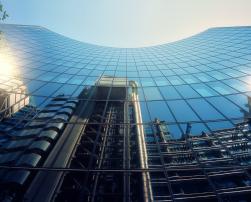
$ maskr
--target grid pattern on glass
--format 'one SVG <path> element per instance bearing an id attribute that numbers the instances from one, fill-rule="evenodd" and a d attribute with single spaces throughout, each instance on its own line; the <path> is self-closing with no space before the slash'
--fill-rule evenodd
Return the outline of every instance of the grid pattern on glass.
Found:
<path id="1" fill-rule="evenodd" d="M 219 116 L 231 124 L 242 121 L 248 109 L 229 99 L 228 95 L 245 96 L 247 105 L 250 89 L 249 73 L 251 66 L 250 45 L 251 31 L 250 27 L 214 28 L 189 38 L 174 43 L 144 48 L 127 49 L 103 47 L 78 42 L 67 38 L 40 27 L 13 25 L 1 25 L 1 65 L 3 70 L 1 76 L 1 85 L 5 85 L 13 79 L 22 81 L 30 96 L 52 98 L 62 94 L 75 98 L 80 94 L 85 87 L 95 86 L 103 75 L 118 78 L 126 78 L 129 88 L 129 81 L 137 82 L 139 90 L 139 101 L 145 102 L 148 110 L 154 105 L 167 105 L 168 110 L 161 118 L 173 125 L 173 120 L 169 116 L 175 116 L 175 112 L 169 104 L 174 100 L 178 100 L 181 108 L 185 108 L 189 111 L 193 111 L 194 116 L 184 113 L 184 120 L 204 123 L 200 126 L 207 126 L 207 121 L 224 121 L 218 119 Z M 237 112 L 230 116 L 219 110 L 216 116 L 206 121 L 199 116 L 200 112 L 189 104 L 194 99 L 200 99 L 199 103 L 206 102 L 210 105 L 208 109 L 210 114 L 217 110 L 217 104 L 209 100 L 221 98 L 223 102 L 233 102 Z M 174 121 L 181 129 L 179 137 L 182 133 L 182 120 L 176 119 Z M 147 116 L 154 120 L 154 112 L 150 111 L 143 120 L 148 120 Z M 43 99 L 34 99 L 33 104 L 40 105 Z M 244 113 L 237 113 L 238 110 Z M 93 99 L 89 97 L 84 99 Z"/>
<path id="2" fill-rule="evenodd" d="M 197 193 L 191 193 L 183 178 L 184 188 L 180 188 L 175 175 L 185 176 L 189 169 L 190 163 L 200 168 L 193 175 L 200 183 L 190 182 L 198 187 L 204 187 L 206 190 L 197 190 L 201 195 L 197 197 L 206 197 L 202 193 L 207 192 L 212 199 L 225 197 L 220 190 L 222 185 L 216 174 L 204 169 L 204 160 L 208 161 L 207 156 L 212 156 L 216 159 L 221 158 L 227 153 L 227 162 L 236 166 L 238 157 L 230 156 L 232 146 L 219 140 L 220 132 L 215 137 L 214 130 L 232 128 L 250 117 L 250 110 L 251 28 L 247 27 L 215 28 L 181 41 L 152 47 L 127 49 L 97 46 L 72 40 L 40 27 L 15 25 L 0 25 L 0 67 L 1 111 L 0 134 L 1 158 L 0 166 L 25 166 L 37 168 L 42 165 L 51 165 L 47 156 L 57 149 L 59 142 L 68 139 L 67 132 L 74 131 L 79 137 L 69 136 L 69 142 L 76 142 L 71 147 L 77 157 L 85 159 L 86 164 L 80 163 L 70 155 L 64 161 L 72 161 L 70 167 L 78 167 L 81 171 L 70 172 L 70 179 L 83 176 L 80 173 L 86 169 L 110 169 L 110 165 L 123 171 L 129 169 L 131 173 L 109 175 L 109 171 L 97 174 L 90 172 L 82 179 L 84 183 L 80 193 L 94 200 L 106 194 L 116 193 L 118 198 L 125 195 L 127 201 L 133 196 L 140 198 L 138 189 L 130 190 L 130 186 L 137 186 L 141 178 L 145 183 L 143 193 L 155 200 L 171 200 L 182 196 L 181 192 L 197 195 Z M 191 125 L 190 134 L 194 136 L 199 135 L 202 131 L 212 133 L 212 138 L 216 138 L 222 147 L 205 149 L 204 153 L 196 150 L 193 142 L 205 138 L 200 136 L 184 141 L 188 125 Z M 27 186 L 26 180 L 32 172 L 26 169 L 16 172 L 3 170 L 0 176 L 4 176 L 3 183 L 18 179 L 19 186 Z M 124 185 L 111 185 L 111 190 L 105 191 L 98 182 L 117 181 L 114 179 L 123 179 Z M 175 172 L 170 168 L 165 168 L 166 164 L 182 164 L 183 159 L 187 167 L 186 171 Z M 243 190 L 248 189 L 249 172 L 242 169 L 238 176 L 242 179 Z M 181 149 L 187 148 L 182 155 L 177 153 L 168 154 L 176 140 Z M 146 163 L 158 170 L 144 172 Z M 94 186 L 87 188 L 93 192 L 87 194 L 85 188 L 89 185 Z M 141 156 L 142 152 L 148 153 L 148 158 Z M 246 142 L 251 137 L 242 136 Z M 75 146 L 83 144 L 84 150 Z M 141 141 L 146 142 L 146 146 L 140 145 Z M 89 184 L 89 178 L 94 179 L 93 183 Z M 95 150 L 102 152 L 95 156 Z M 138 134 L 142 134 L 141 139 L 137 139 Z M 238 146 L 246 151 L 246 146 Z M 102 157 L 102 161 L 96 160 Z M 94 162 L 100 162 L 97 166 Z M 133 173 L 134 168 L 137 172 Z"/>

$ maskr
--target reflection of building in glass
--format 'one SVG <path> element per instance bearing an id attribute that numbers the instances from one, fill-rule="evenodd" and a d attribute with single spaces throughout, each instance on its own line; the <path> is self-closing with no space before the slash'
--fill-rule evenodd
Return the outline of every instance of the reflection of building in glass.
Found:
<path id="1" fill-rule="evenodd" d="M 120 169 L 124 170 L 135 169 L 148 169 L 147 154 L 142 123 L 136 83 L 132 81 L 128 81 L 124 78 L 117 78 L 106 76 L 102 76 L 94 88 L 88 90 L 94 101 L 90 102 L 82 102 L 76 110 L 77 112 L 72 116 L 79 116 L 86 122 L 87 126 L 79 125 L 70 131 L 67 127 L 63 134 L 69 137 L 77 137 L 79 140 L 74 152 L 71 147 L 64 148 L 67 153 L 73 153 L 73 158 L 68 165 L 70 169 L 103 169 L 107 170 Z M 26 196 L 27 198 L 40 201 L 51 200 L 55 197 L 57 201 L 67 200 L 100 201 L 107 201 L 112 200 L 121 201 L 142 200 L 145 198 L 146 201 L 152 197 L 148 172 L 130 173 L 117 172 L 99 173 L 88 171 L 90 172 L 70 172 L 66 174 L 62 173 L 48 173 L 40 172 L 34 180 L 33 183 Z M 57 156 L 53 161 L 45 166 L 54 167 L 56 163 L 59 167 L 67 167 L 66 156 Z M 55 188 L 55 192 L 49 192 Z M 107 97 L 109 97 L 109 101 L 107 104 Z M 130 98 L 128 103 L 127 95 Z M 61 186 L 57 186 L 60 182 Z M 60 194 L 55 195 L 56 192 Z"/>
<path id="2" fill-rule="evenodd" d="M 9 116 L 14 113 L 18 111 L 24 107 L 25 106 L 29 104 L 29 96 L 26 95 L 26 88 L 22 83 L 21 81 L 15 80 L 14 79 L 9 82 L 6 82 L 0 86 L 0 118 L 3 118 Z"/>
<path id="3" fill-rule="evenodd" d="M 71 116 L 77 104 L 77 101 L 68 99 L 63 96 L 59 96 L 52 99 L 49 103 L 43 110 L 39 110 L 34 107 L 28 105 L 22 108 L 11 116 L 4 119 L 0 122 L 0 132 L 1 136 L 0 147 L 2 152 L 0 158 L 0 165 L 8 167 L 0 171 L 1 179 L 1 184 L 0 201 L 12 201 L 19 200 L 23 197 L 24 191 L 35 173 L 34 171 L 24 169 L 12 170 L 7 168 L 14 167 L 30 167 L 30 168 L 42 165 L 45 161 L 49 151 L 50 151 L 64 129 L 67 122 Z"/>
<path id="4" fill-rule="evenodd" d="M 12 97 L 9 105 L 15 106 L 16 101 L 26 100 L 25 94 L 29 95 L 27 102 L 12 109 L 0 122 L 0 200 L 11 201 L 189 201 L 249 201 L 251 197 L 251 132 L 250 109 L 251 27 L 214 28 L 184 40 L 168 44 L 144 48 L 128 49 L 104 47 L 77 42 L 40 27 L 13 25 L 0 25 L 5 43 L 0 45 L 1 55 L 0 64 L 12 66 L 12 62 L 1 61 L 2 58 L 15 58 L 15 68 L 19 73 L 4 72 L 4 80 L 0 81 L 1 88 L 14 80 L 23 81 L 24 89 L 7 91 L 9 96 L 18 91 L 21 97 Z M 28 104 L 32 99 L 32 107 Z"/>

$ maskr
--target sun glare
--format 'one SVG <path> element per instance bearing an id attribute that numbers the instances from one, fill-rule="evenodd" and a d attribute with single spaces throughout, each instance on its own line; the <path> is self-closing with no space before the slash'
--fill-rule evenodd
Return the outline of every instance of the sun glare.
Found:
<path id="1" fill-rule="evenodd" d="M 0 55 L 0 75 L 3 76 L 13 76 L 17 74 L 16 62 L 15 61 L 13 58 L 13 57 L 8 56 L 1 54 Z"/>

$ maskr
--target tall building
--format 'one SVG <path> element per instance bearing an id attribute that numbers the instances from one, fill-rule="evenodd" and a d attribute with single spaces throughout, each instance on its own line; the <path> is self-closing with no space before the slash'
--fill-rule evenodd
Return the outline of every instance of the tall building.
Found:
<path id="1" fill-rule="evenodd" d="M 137 48 L 116 48 L 93 45 L 73 40 L 38 26 L 11 25 L 1 24 L 0 29 L 0 192 L 0 201 L 86 201 L 90 202 L 123 201 L 250 201 L 251 195 L 251 77 L 251 27 L 235 27 L 213 28 L 189 38 L 172 43 L 149 47 Z"/>

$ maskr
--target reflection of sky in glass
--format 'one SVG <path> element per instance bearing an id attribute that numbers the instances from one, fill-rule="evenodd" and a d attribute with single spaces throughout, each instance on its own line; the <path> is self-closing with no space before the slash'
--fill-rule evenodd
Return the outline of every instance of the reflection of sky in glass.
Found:
<path id="1" fill-rule="evenodd" d="M 78 42 L 67 38 L 39 27 L 1 25 L 0 27 L 4 32 L 5 41 L 1 41 L 0 63 L 1 67 L 1 86 L 14 85 L 18 83 L 13 81 L 22 81 L 19 85 L 25 86 L 30 97 L 31 103 L 41 109 L 54 97 L 63 95 L 75 100 L 85 89 L 94 89 L 100 82 L 102 77 L 108 76 L 112 79 L 125 78 L 129 81 L 137 81 L 137 90 L 141 108 L 143 122 L 148 123 L 157 118 L 167 123 L 171 132 L 179 134 L 183 132 L 187 122 L 192 122 L 194 133 L 216 129 L 232 125 L 243 120 L 250 113 L 247 95 L 251 95 L 250 85 L 251 60 L 248 39 L 251 39 L 251 27 L 210 29 L 189 39 L 169 44 L 144 48 L 129 49 L 102 47 Z M 95 96 L 86 95 L 84 99 L 94 103 Z M 128 82 L 126 87 L 131 88 Z M 222 124 L 217 123 L 219 120 Z"/>

